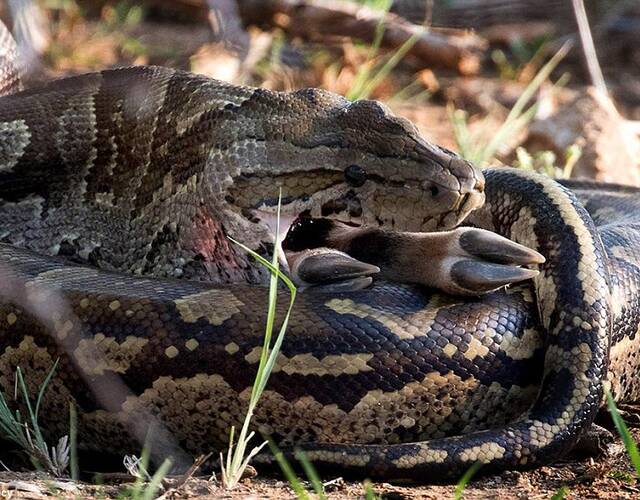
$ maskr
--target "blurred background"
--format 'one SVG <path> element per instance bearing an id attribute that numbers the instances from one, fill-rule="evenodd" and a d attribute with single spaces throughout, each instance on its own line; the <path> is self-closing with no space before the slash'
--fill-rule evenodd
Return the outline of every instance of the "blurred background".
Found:
<path id="1" fill-rule="evenodd" d="M 345 95 L 350 99 L 375 98 L 414 122 L 428 139 L 456 151 L 483 166 L 509 164 L 559 177 L 581 177 L 640 185 L 640 144 L 640 2 L 634 0 L 225 0 L 7 0 L 0 4 L 0 18 L 10 27 L 19 44 L 22 64 L 30 87 L 48 79 L 123 65 L 154 64 L 184 69 L 236 83 L 283 90 L 317 86 Z"/>

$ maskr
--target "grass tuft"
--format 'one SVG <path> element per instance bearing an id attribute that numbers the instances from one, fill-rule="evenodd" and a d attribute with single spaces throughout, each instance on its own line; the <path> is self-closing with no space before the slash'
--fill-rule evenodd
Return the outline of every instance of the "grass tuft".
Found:
<path id="1" fill-rule="evenodd" d="M 77 449 L 77 411 L 74 403 L 70 402 L 69 408 L 70 414 L 70 431 L 69 435 L 70 453 L 70 471 L 71 477 L 74 481 L 78 481 L 80 476 L 79 469 L 79 463 Z"/>
<path id="2" fill-rule="evenodd" d="M 373 485 L 371 481 L 367 479 L 363 483 L 365 500 L 379 500 L 380 498 L 375 492 Z"/>
<path id="3" fill-rule="evenodd" d="M 397 65 L 401 62 L 417 41 L 419 34 L 413 34 L 408 39 L 379 65 L 379 55 L 380 47 L 385 31 L 385 17 L 382 15 L 376 27 L 374 39 L 369 47 L 366 60 L 358 69 L 353 82 L 348 91 L 344 94 L 346 98 L 351 101 L 362 99 L 368 99 L 375 90 L 389 75 Z M 369 7 L 382 11 L 385 15 L 389 10 L 392 3 L 388 0 L 369 0 L 369 2 L 361 2 Z"/>
<path id="4" fill-rule="evenodd" d="M 449 117 L 452 124 L 459 153 L 466 159 L 480 166 L 485 166 L 494 159 L 499 149 L 519 133 L 533 118 L 537 109 L 537 104 L 529 105 L 536 92 L 570 50 L 570 43 L 565 43 L 547 63 L 543 66 L 529 83 L 508 114 L 504 122 L 488 142 L 483 141 L 473 135 L 468 128 L 466 114 L 460 110 L 449 109 Z"/>
<path id="5" fill-rule="evenodd" d="M 563 166 L 558 165 L 555 153 L 551 151 L 541 151 L 531 155 L 528 151 L 521 147 L 516 148 L 516 159 L 513 164 L 514 167 L 542 173 L 552 178 L 569 179 L 575 165 L 581 157 L 582 149 L 576 143 L 567 148 L 564 154 L 564 158 L 565 162 Z"/>
<path id="6" fill-rule="evenodd" d="M 118 497 L 122 499 L 141 500 L 152 500 L 156 498 L 158 492 L 162 486 L 162 482 L 167 475 L 172 465 L 172 461 L 166 458 L 152 476 L 148 471 L 150 453 L 150 448 L 147 444 L 143 448 L 140 458 L 128 455 L 124 457 L 123 463 L 128 472 L 136 478 L 135 482 L 124 490 Z"/>
<path id="7" fill-rule="evenodd" d="M 249 426 L 256 406 L 264 390 L 275 364 L 285 334 L 296 295 L 296 288 L 292 281 L 279 270 L 279 246 L 275 244 L 272 261 L 268 261 L 244 245 L 230 238 L 234 242 L 250 254 L 270 271 L 271 275 L 269 289 L 268 310 L 264 340 L 259 363 L 247 410 L 237 443 L 234 443 L 235 427 L 230 428 L 229 446 L 226 457 L 220 454 L 222 481 L 227 489 L 233 489 L 239 482 L 243 473 L 250 461 L 267 443 L 266 441 L 247 452 L 249 444 L 256 432 L 249 432 Z M 273 345 L 271 341 L 275 324 L 278 284 L 279 280 L 285 283 L 290 293 L 290 301 L 287 311 Z M 280 235 L 280 194 L 277 211 L 276 235 Z"/>
<path id="8" fill-rule="evenodd" d="M 68 435 L 60 438 L 56 446 L 49 446 L 45 440 L 38 421 L 41 404 L 45 393 L 58 365 L 57 359 L 39 389 L 34 403 L 31 399 L 22 371 L 19 366 L 16 371 L 14 395 L 14 401 L 22 400 L 27 410 L 27 419 L 25 419 L 19 410 L 12 411 L 4 394 L 0 391 L 0 435 L 19 446 L 36 469 L 46 471 L 57 477 L 62 477 L 66 476 L 72 452 Z M 74 429 L 75 424 L 72 419 L 71 441 L 75 444 Z"/>

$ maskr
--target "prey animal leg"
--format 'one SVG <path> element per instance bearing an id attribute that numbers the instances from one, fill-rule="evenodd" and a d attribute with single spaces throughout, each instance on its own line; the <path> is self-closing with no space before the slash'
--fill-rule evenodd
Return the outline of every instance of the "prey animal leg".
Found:
<path id="1" fill-rule="evenodd" d="M 540 264 L 545 261 L 544 257 L 535 251 L 489 231 L 473 228 L 460 228 L 446 232 L 420 233 L 389 231 L 376 228 L 358 228 L 328 219 L 303 219 L 293 225 L 282 246 L 285 250 L 293 253 L 325 248 L 307 264 L 315 276 L 322 276 L 321 270 L 327 249 L 334 249 L 356 260 L 347 261 L 344 255 L 335 258 L 337 263 L 349 269 L 354 266 L 366 273 L 365 263 L 378 267 L 382 276 L 395 281 L 424 284 L 454 295 L 480 295 L 507 285 L 535 277 L 539 271 L 520 266 Z M 325 274 L 329 277 L 336 266 L 329 265 Z"/>

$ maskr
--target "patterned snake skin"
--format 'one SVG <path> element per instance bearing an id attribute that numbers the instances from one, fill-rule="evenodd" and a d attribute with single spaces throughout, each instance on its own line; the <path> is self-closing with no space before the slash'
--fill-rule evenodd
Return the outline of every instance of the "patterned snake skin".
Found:
<path id="1" fill-rule="evenodd" d="M 49 434 L 66 434 L 69 400 L 78 406 L 81 446 L 114 453 L 136 452 L 151 423 L 160 430 L 160 453 L 191 455 L 226 448 L 229 427 L 241 423 L 260 355 L 267 300 L 264 271 L 225 238 L 228 234 L 267 254 L 273 238 L 251 209 L 273 210 L 277 186 L 282 186 L 284 213 L 304 212 L 406 231 L 428 231 L 457 225 L 479 202 L 477 171 L 454 155 L 417 137 L 415 129 L 374 102 L 349 102 L 317 89 L 285 94 L 240 87 L 165 68 L 144 67 L 100 72 L 53 82 L 41 88 L 15 93 L 16 79 L 0 102 L 0 389 L 11 392 L 16 365 L 25 369 L 29 386 L 35 390 L 57 358 L 60 362 L 40 413 Z M 254 428 L 285 446 L 299 445 L 316 465 L 373 477 L 429 481 L 458 476 L 478 460 L 489 470 L 532 467 L 554 460 L 570 449 L 597 414 L 606 381 L 619 401 L 636 400 L 640 390 L 637 374 L 640 351 L 640 190 L 617 186 L 568 181 L 565 187 L 543 176 L 509 169 L 486 170 L 486 204 L 465 219 L 469 224 L 495 231 L 542 253 L 547 258 L 535 280 L 474 298 L 454 298 L 424 287 L 378 280 L 363 290 L 343 293 L 309 289 L 298 296 L 279 360 L 255 415 Z M 368 180 L 356 189 L 345 184 L 344 167 L 355 162 L 367 166 Z M 284 291 L 278 304 L 281 316 L 288 301 Z M 453 201 L 447 197 L 454 189 L 462 195 Z"/>

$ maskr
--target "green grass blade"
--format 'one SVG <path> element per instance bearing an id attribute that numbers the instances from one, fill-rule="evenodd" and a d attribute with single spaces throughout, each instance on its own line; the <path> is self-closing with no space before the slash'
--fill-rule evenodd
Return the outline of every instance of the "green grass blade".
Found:
<path id="1" fill-rule="evenodd" d="M 230 237 L 228 237 L 231 241 L 239 246 L 245 250 L 249 253 L 257 260 L 263 265 L 269 269 L 273 273 L 278 274 L 279 279 L 283 281 L 288 288 L 290 292 L 295 292 L 296 288 L 294 283 L 284 274 L 280 271 L 268 261 L 258 254 L 243 244 Z"/>
<path id="2" fill-rule="evenodd" d="M 239 480 L 243 471 L 253 456 L 257 454 L 265 443 L 253 448 L 247 455 L 246 451 L 249 441 L 254 437 L 254 432 L 249 433 L 249 427 L 256 405 L 265 388 L 276 361 L 286 331 L 296 295 L 296 288 L 289 278 L 282 273 L 279 268 L 280 256 L 279 242 L 277 238 L 271 263 L 246 246 L 232 239 L 228 238 L 242 248 L 270 271 L 270 279 L 267 320 L 260 359 L 250 396 L 249 403 L 238 438 L 235 450 L 231 453 L 232 443 L 228 450 L 227 462 L 221 464 L 223 481 L 228 489 L 233 488 Z M 271 342 L 276 315 L 276 307 L 278 295 L 278 281 L 283 280 L 290 292 L 290 300 L 288 310 L 272 347 Z M 277 211 L 276 238 L 280 236 L 280 218 L 281 196 L 280 192 Z"/>
<path id="3" fill-rule="evenodd" d="M 551 498 L 550 500 L 564 500 L 569 491 L 567 487 L 566 486 L 562 486 L 557 490 Z"/>
<path id="4" fill-rule="evenodd" d="M 70 429 L 69 433 L 70 447 L 70 470 L 71 478 L 75 481 L 79 481 L 79 465 L 77 447 L 77 411 L 74 402 L 70 402 L 69 408 L 70 414 Z"/>
<path id="5" fill-rule="evenodd" d="M 36 421 L 39 414 L 39 411 L 44 394 L 57 368 L 59 361 L 57 358 L 47 375 L 41 386 L 36 400 L 35 415 Z"/>
<path id="6" fill-rule="evenodd" d="M 502 125 L 489 143 L 483 151 L 480 163 L 481 165 L 493 157 L 498 149 L 504 142 L 508 136 L 514 133 L 512 129 L 513 122 L 522 116 L 525 108 L 538 89 L 569 51 L 571 44 L 566 42 L 554 55 L 539 71 L 527 86 L 516 102 Z"/>
<path id="7" fill-rule="evenodd" d="M 29 392 L 24 379 L 21 368 L 18 366 L 16 370 L 16 382 L 18 390 L 25 403 L 29 417 L 32 427 L 35 422 L 37 425 L 37 420 L 35 417 L 35 413 L 29 396 Z M 17 394 L 16 397 L 17 400 Z"/>
<path id="8" fill-rule="evenodd" d="M 367 479 L 363 482 L 365 500 L 379 500 L 380 497 L 377 496 L 373 487 L 373 485 L 371 481 Z"/>
<path id="9" fill-rule="evenodd" d="M 309 500 L 310 498 L 308 493 L 302 482 L 298 477 L 290 464 L 280 449 L 270 440 L 268 440 L 269 446 L 274 457 L 278 463 L 284 475 L 294 492 L 297 498 L 301 500 Z"/>
<path id="10" fill-rule="evenodd" d="M 456 485 L 454 493 L 454 500 L 462 500 L 464 492 L 468 484 L 474 475 L 475 475 L 482 465 L 480 462 L 476 462 L 465 472 Z"/>
<path id="11" fill-rule="evenodd" d="M 31 424 L 26 430 L 28 439 L 31 431 L 35 440 L 35 448 L 39 451 L 41 455 L 43 450 L 47 451 L 47 447 L 41 432 L 36 414 L 36 411 L 32 404 L 27 386 L 21 369 L 18 366 L 16 373 L 17 382 L 23 399 L 25 403 Z M 44 387 L 52 372 L 50 371 L 39 392 L 39 398 L 43 388 Z"/>
<path id="12" fill-rule="evenodd" d="M 637 446 L 618 410 L 612 395 L 609 390 L 605 388 L 605 393 L 607 401 L 607 405 L 613 421 L 619 434 L 621 437 L 628 454 L 631 462 L 636 472 L 637 477 L 640 478 L 640 454 Z"/>
<path id="13" fill-rule="evenodd" d="M 314 490 L 319 500 L 326 500 L 326 495 L 323 484 L 315 468 L 309 460 L 303 450 L 296 450 L 295 455 L 296 459 L 300 462 L 307 477 L 311 483 Z"/>
<path id="14" fill-rule="evenodd" d="M 279 269 L 279 256 L 277 246 L 277 239 L 279 235 L 281 198 L 282 192 L 280 188 L 278 200 L 276 223 L 276 246 L 273 253 L 271 265 L 269 268 L 271 272 L 270 279 L 268 299 L 268 309 L 263 346 L 261 353 L 258 371 L 256 379 L 261 378 L 268 358 L 271 344 L 271 338 L 275 322 L 278 285 L 278 279 L 280 274 Z M 255 394 L 256 388 L 255 383 L 252 389 L 251 401 L 260 396 Z"/>
<path id="15" fill-rule="evenodd" d="M 285 283 L 290 293 L 290 299 L 288 309 L 280 329 L 273 346 L 270 350 L 269 356 L 262 370 L 259 370 L 260 375 L 258 384 L 254 384 L 252 396 L 254 391 L 256 398 L 259 398 L 265 387 L 276 360 L 278 352 L 281 346 L 295 300 L 297 292 L 296 288 L 292 281 L 274 265 L 243 244 L 238 242 L 232 238 L 228 238 L 233 242 L 238 245 L 253 256 L 259 262 L 270 270 L 272 274 L 277 275 L 277 277 Z"/>
<path id="16" fill-rule="evenodd" d="M 268 299 L 268 312 L 262 349 L 254 383 L 252 387 L 248 408 L 238 438 L 238 442 L 236 450 L 233 455 L 229 471 L 241 471 L 237 474 L 232 472 L 227 476 L 237 477 L 243 469 L 244 458 L 246 453 L 246 448 L 251 438 L 247 436 L 254 409 L 265 387 L 271 371 L 269 364 L 270 354 L 277 356 L 277 350 L 272 351 L 271 340 L 275 322 L 278 286 L 278 279 L 282 274 L 279 269 L 279 252 L 277 239 L 280 232 L 280 221 L 281 191 L 280 189 L 277 209 L 276 226 L 276 242 L 271 262 L 269 263 L 264 259 L 264 263 L 271 272 Z M 259 256 L 251 250 L 244 247 L 254 257 Z"/>
<path id="17" fill-rule="evenodd" d="M 403 59 L 415 44 L 420 35 L 418 33 L 414 33 L 407 39 L 385 63 L 363 88 L 360 98 L 368 99 L 373 92 L 391 72 Z"/>
<path id="18" fill-rule="evenodd" d="M 24 429 L 18 410 L 14 414 L 10 409 L 3 393 L 0 392 L 0 434 L 9 439 L 23 448 L 27 448 L 28 446 L 24 433 Z"/>
<path id="19" fill-rule="evenodd" d="M 152 500 L 156 498 L 156 494 L 160 487 L 162 481 L 166 476 L 170 469 L 172 465 L 172 461 L 169 459 L 165 459 L 161 465 L 156 471 L 149 482 L 145 487 L 143 493 L 140 498 L 143 500 Z"/>
<path id="20" fill-rule="evenodd" d="M 265 375 L 259 384 L 259 394 L 262 394 L 275 364 L 283 341 L 295 300 L 296 296 L 296 290 L 295 287 L 290 290 L 290 302 L 279 332 L 274 343 L 272 351 L 270 354 L 265 367 Z"/>

